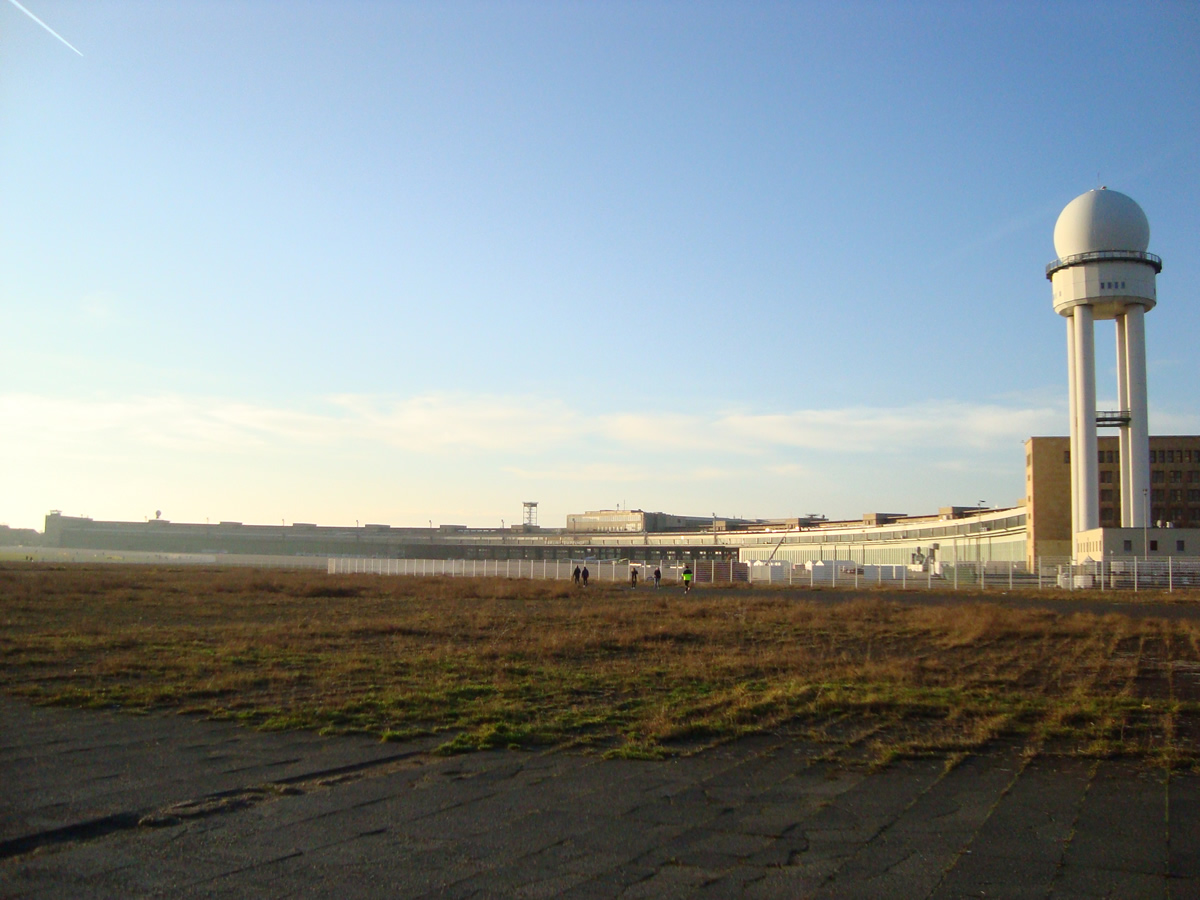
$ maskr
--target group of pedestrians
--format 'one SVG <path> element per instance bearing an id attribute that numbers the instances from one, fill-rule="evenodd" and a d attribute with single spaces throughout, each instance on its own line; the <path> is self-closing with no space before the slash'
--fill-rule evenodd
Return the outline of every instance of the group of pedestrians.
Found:
<path id="1" fill-rule="evenodd" d="M 631 587 L 636 590 L 639 576 L 639 569 L 635 566 L 630 569 L 630 577 Z M 653 573 L 654 587 L 659 588 L 661 581 L 661 570 L 656 567 Z"/>
<path id="2" fill-rule="evenodd" d="M 590 573 L 586 565 L 582 567 L 576 566 L 572 575 L 573 583 L 577 586 L 587 587 Z M 689 565 L 685 565 L 682 574 L 682 579 L 684 587 L 684 593 L 690 593 L 693 580 L 693 573 Z M 630 569 L 630 584 L 633 589 L 637 588 L 639 573 L 639 569 L 635 566 Z M 657 566 L 652 574 L 655 590 L 660 587 L 662 576 L 661 569 Z"/>

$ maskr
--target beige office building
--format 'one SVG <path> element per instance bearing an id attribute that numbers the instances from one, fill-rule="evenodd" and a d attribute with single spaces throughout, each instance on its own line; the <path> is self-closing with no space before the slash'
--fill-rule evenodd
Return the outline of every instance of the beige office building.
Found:
<path id="1" fill-rule="evenodd" d="M 1150 528 L 1200 529 L 1200 436 L 1153 436 L 1149 437 L 1150 486 L 1141 497 L 1125 498 L 1121 496 L 1120 460 L 1118 437 L 1099 437 L 1097 443 L 1099 515 L 1101 529 L 1121 528 L 1123 504 L 1128 501 L 1141 505 Z M 1072 556 L 1070 439 L 1066 437 L 1032 437 L 1026 441 L 1027 562 L 1031 567 L 1037 558 L 1068 557 Z"/>

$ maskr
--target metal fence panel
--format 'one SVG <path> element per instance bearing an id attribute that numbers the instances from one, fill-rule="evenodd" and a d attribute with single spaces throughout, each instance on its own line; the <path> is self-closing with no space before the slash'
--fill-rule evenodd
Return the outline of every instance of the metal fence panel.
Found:
<path id="1" fill-rule="evenodd" d="M 817 561 L 800 564 L 702 560 L 691 563 L 696 584 L 750 584 L 852 587 L 886 586 L 908 589 L 1010 590 L 1019 588 L 1122 591 L 1200 589 L 1200 557 L 1158 559 L 1128 558 L 1073 564 L 1061 558 L 1039 559 L 1032 572 L 1016 561 L 961 561 L 956 565 L 865 565 L 851 561 Z M 664 584 L 682 583 L 683 563 L 610 560 L 473 560 L 389 559 L 338 557 L 327 559 L 328 574 L 350 573 L 460 577 L 497 577 L 545 580 L 571 580 L 575 566 L 587 566 L 591 580 L 628 583 L 632 568 L 637 567 L 641 584 L 651 585 L 653 568 L 660 568 Z M 303 563 L 309 566 L 321 564 L 314 560 Z"/>

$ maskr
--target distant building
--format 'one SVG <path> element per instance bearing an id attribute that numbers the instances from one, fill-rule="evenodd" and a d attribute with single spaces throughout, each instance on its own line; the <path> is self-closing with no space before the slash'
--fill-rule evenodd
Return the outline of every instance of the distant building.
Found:
<path id="1" fill-rule="evenodd" d="M 20 528 L 12 528 L 6 525 L 0 525 L 0 545 L 7 546 L 35 546 L 40 545 L 42 536 L 34 529 Z"/>
<path id="2" fill-rule="evenodd" d="M 568 533 L 590 533 L 594 534 L 617 533 L 658 533 L 674 531 L 724 531 L 761 524 L 754 520 L 730 519 L 723 517 L 702 517 L 673 515 L 660 512 L 645 512 L 641 510 L 594 510 L 582 513 L 572 513 L 567 516 L 566 529 Z"/>
<path id="3" fill-rule="evenodd" d="M 865 513 L 861 520 L 821 521 L 801 526 L 754 528 L 728 536 L 741 544 L 740 557 L 743 561 L 783 561 L 797 564 L 836 560 L 875 566 L 913 566 L 932 569 L 961 562 L 992 564 L 1004 570 L 1011 566 L 1024 568 L 1027 521 L 1024 507 L 998 509 L 954 506 L 941 508 L 936 515 L 913 516 L 890 513 Z"/>

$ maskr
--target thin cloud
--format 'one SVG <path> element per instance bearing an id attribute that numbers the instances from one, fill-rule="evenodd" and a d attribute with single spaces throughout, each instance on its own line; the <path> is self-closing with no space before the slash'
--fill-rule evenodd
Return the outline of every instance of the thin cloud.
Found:
<path id="1" fill-rule="evenodd" d="M 9 435 L 24 435 L 27 442 L 49 446 L 86 439 L 102 444 L 137 444 L 159 449 L 235 452 L 275 447 L 318 448 L 354 443 L 396 448 L 416 454 L 570 452 L 580 459 L 599 453 L 660 453 L 682 458 L 713 455 L 765 456 L 782 451 L 851 454 L 901 454 L 916 450 L 983 449 L 1061 430 L 1062 410 L 1036 406 L 952 403 L 757 414 L 739 413 L 685 414 L 657 417 L 634 414 L 587 415 L 559 401 L 535 397 L 428 395 L 398 399 L 359 395 L 335 395 L 313 403 L 322 409 L 301 411 L 212 398 L 171 395 L 102 400 L 51 398 L 26 393 L 0 395 L 0 422 Z M 1156 421 L 1182 425 L 1194 421 L 1194 417 L 1162 415 Z M 718 477 L 701 471 L 687 477 Z"/>
<path id="2" fill-rule="evenodd" d="M 1192 435 L 1200 432 L 1200 415 L 1192 414 L 1180 414 L 1168 412 L 1150 412 L 1150 418 L 1152 422 L 1151 432 L 1155 434 L 1179 434 Z"/>
<path id="3" fill-rule="evenodd" d="M 146 397 L 123 400 L 85 400 L 44 397 L 30 394 L 0 394 L 0 422 L 8 435 L 21 435 L 26 445 L 69 448 L 84 440 L 101 447 L 128 444 L 171 450 L 225 450 L 272 445 L 287 440 L 310 444 L 329 440 L 329 422 L 325 419 L 292 411 L 259 407 L 246 404 L 169 396 Z"/>
<path id="4" fill-rule="evenodd" d="M 345 412 L 345 424 L 359 437 L 414 451 L 465 449 L 524 451 L 569 443 L 581 428 L 581 415 L 557 402 L 534 398 L 483 397 L 435 394 L 399 400 L 357 395 L 340 395 L 330 398 L 332 403 Z"/>
<path id="5" fill-rule="evenodd" d="M 960 447 L 979 448 L 1054 430 L 1061 419 L 1061 412 L 1051 408 L 1027 408 L 956 403 L 946 403 L 888 408 L 861 408 L 809 411 L 768 415 L 728 415 L 716 424 L 727 433 L 744 441 L 758 441 L 778 446 L 824 451 L 875 453 L 929 447 Z"/>
<path id="6" fill-rule="evenodd" d="M 637 483 L 660 479 L 644 466 L 601 463 L 578 465 L 563 465 L 540 468 L 504 467 L 500 470 L 523 480 L 539 482 L 563 482 L 585 484 L 610 482 L 627 483 Z"/>

